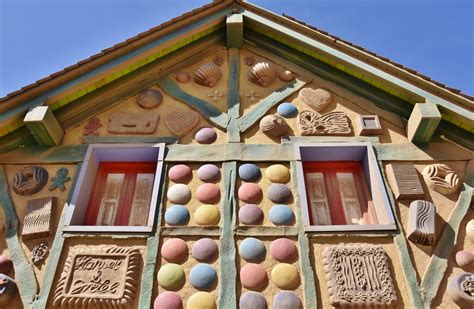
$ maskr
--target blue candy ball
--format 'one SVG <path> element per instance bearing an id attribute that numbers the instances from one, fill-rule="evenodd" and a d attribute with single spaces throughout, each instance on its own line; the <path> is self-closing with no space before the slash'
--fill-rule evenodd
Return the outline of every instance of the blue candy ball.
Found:
<path id="1" fill-rule="evenodd" d="M 240 256 L 246 260 L 253 260 L 261 258 L 265 255 L 265 247 L 263 242 L 255 238 L 245 238 L 241 243 L 239 248 L 239 252 Z"/>
<path id="2" fill-rule="evenodd" d="M 291 104 L 293 103 L 284 102 L 279 105 L 277 109 L 278 114 L 286 118 L 290 118 L 295 117 L 298 113 L 298 111 L 295 105 Z"/>
<path id="3" fill-rule="evenodd" d="M 211 287 L 215 280 L 217 276 L 216 272 L 210 264 L 206 264 L 200 263 L 202 264 L 198 264 L 192 268 L 190 273 L 189 278 L 191 285 L 197 289 L 207 289 Z"/>
<path id="4" fill-rule="evenodd" d="M 270 209 L 269 213 L 269 217 L 270 221 L 276 225 L 287 225 L 292 224 L 294 217 L 293 211 L 288 206 L 284 205 L 275 205 Z"/>
<path id="5" fill-rule="evenodd" d="M 240 166 L 238 172 L 239 176 L 242 180 L 251 182 L 253 181 L 257 181 L 259 178 L 261 174 L 260 169 L 257 165 L 250 163 L 245 163 Z"/>
<path id="6" fill-rule="evenodd" d="M 187 208 L 181 205 L 173 205 L 166 210 L 165 216 L 165 220 L 167 224 L 174 225 L 184 225 L 189 221 L 190 217 L 190 216 L 189 212 Z"/>

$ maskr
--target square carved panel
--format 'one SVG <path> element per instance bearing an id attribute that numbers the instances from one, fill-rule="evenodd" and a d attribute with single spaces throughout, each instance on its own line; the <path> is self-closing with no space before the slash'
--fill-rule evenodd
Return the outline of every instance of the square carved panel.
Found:
<path id="1" fill-rule="evenodd" d="M 30 200 L 27 202 L 26 209 L 23 221 L 22 236 L 23 239 L 28 239 L 44 237 L 49 235 L 52 227 L 52 223 L 54 220 L 54 214 L 56 206 L 57 200 L 55 197 L 45 197 L 47 198 L 42 198 Z"/>
<path id="2" fill-rule="evenodd" d="M 124 308 L 133 305 L 139 283 L 139 277 L 141 257 L 140 251 L 135 248 L 124 248 L 112 246 L 102 246 L 98 247 L 83 247 L 71 249 L 65 262 L 64 269 L 55 291 L 53 303 L 55 308 L 73 308 Z"/>
<path id="3" fill-rule="evenodd" d="M 368 245 L 364 244 L 354 244 L 352 245 L 335 245 L 327 246 L 323 252 L 323 260 L 327 278 L 331 304 L 336 307 L 340 308 L 367 307 L 371 308 L 380 307 L 389 308 L 394 307 L 397 301 L 397 297 L 392 278 L 390 273 L 387 256 L 384 250 L 381 246 Z"/>

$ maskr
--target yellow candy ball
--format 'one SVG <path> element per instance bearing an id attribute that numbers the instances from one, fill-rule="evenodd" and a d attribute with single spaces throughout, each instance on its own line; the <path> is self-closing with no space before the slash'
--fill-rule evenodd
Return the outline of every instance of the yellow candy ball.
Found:
<path id="1" fill-rule="evenodd" d="M 196 292 L 189 298 L 186 305 L 186 309 L 215 309 L 216 307 L 215 301 L 213 296 L 210 293 L 206 292 Z"/>
<path id="2" fill-rule="evenodd" d="M 286 263 L 280 263 L 274 267 L 271 273 L 271 280 L 275 285 L 281 289 L 291 289 L 297 286 L 300 280 L 299 273 L 297 269 L 294 265 Z"/>
<path id="3" fill-rule="evenodd" d="M 271 182 L 280 183 L 287 183 L 290 179 L 290 174 L 289 169 L 285 166 L 281 164 L 276 164 L 269 166 L 266 170 L 265 175 Z"/>
<path id="4" fill-rule="evenodd" d="M 193 217 L 195 222 L 199 225 L 215 225 L 219 223 L 220 218 L 220 214 L 218 208 L 212 205 L 202 205 L 195 210 L 194 215 Z"/>

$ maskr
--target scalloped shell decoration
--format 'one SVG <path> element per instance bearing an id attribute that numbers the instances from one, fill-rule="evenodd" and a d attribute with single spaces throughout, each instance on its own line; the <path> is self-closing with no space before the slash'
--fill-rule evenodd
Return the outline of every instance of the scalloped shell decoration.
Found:
<path id="1" fill-rule="evenodd" d="M 269 62 L 259 62 L 254 65 L 249 72 L 248 78 L 250 82 L 258 85 L 263 87 L 267 87 L 277 79 L 277 74 L 276 70 L 275 65 Z"/>
<path id="2" fill-rule="evenodd" d="M 163 96 L 160 91 L 153 89 L 148 89 L 143 91 L 137 96 L 136 100 L 139 106 L 146 109 L 151 109 L 157 107 L 163 100 Z"/>
<path id="3" fill-rule="evenodd" d="M 219 66 L 212 62 L 206 63 L 199 66 L 196 70 L 194 74 L 193 79 L 195 83 L 202 86 L 211 88 L 215 86 L 221 78 L 222 74 Z"/>
<path id="4" fill-rule="evenodd" d="M 426 181 L 429 188 L 443 194 L 447 195 L 455 192 L 459 189 L 460 181 L 458 175 L 450 167 L 445 164 L 433 164 L 427 166 L 423 169 L 422 173 Z"/>
<path id="5" fill-rule="evenodd" d="M 268 115 L 262 118 L 259 124 L 259 126 L 262 132 L 270 136 L 279 137 L 285 134 L 288 130 L 288 126 L 284 118 L 279 115 L 274 114 L 272 115 Z"/>
<path id="6" fill-rule="evenodd" d="M 318 88 L 318 89 L 307 88 L 303 88 L 298 95 L 298 99 L 316 111 L 321 111 L 331 103 L 332 97 L 331 93 L 323 89 Z"/>

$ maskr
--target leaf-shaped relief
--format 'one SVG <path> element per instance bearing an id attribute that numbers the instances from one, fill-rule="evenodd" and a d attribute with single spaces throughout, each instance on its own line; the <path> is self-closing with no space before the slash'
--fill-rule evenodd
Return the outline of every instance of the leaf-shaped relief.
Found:
<path id="1" fill-rule="evenodd" d="M 317 135 L 346 135 L 351 134 L 352 131 L 350 127 L 348 118 L 344 112 L 331 112 L 323 114 L 319 114 L 315 112 L 309 111 L 302 111 L 299 115 L 299 123 L 301 134 L 306 136 Z"/>

